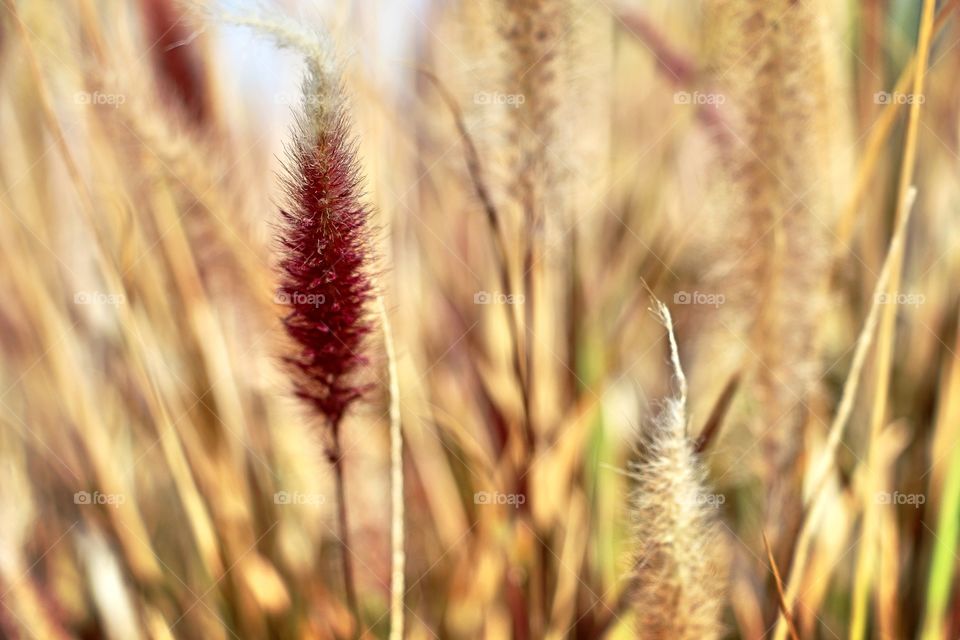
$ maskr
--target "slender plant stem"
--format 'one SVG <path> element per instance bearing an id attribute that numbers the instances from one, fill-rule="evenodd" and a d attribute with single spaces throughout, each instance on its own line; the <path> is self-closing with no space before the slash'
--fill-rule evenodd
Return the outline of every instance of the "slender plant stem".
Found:
<path id="1" fill-rule="evenodd" d="M 790 610 L 786 603 L 783 583 L 773 553 L 773 551 L 764 532 L 762 536 L 768 561 L 774 578 L 778 599 L 778 606 L 781 613 L 785 618 L 791 640 L 799 640 L 799 636 Z"/>
<path id="2" fill-rule="evenodd" d="M 345 592 L 348 606 L 356 622 L 355 637 L 361 637 L 362 620 L 359 607 L 354 580 L 351 554 L 350 537 L 347 514 L 343 457 L 340 450 L 339 441 L 335 445 L 335 457 L 331 456 L 335 479 L 338 507 L 338 520 L 341 550 L 341 558 Z"/>
<path id="3" fill-rule="evenodd" d="M 379 296 L 378 300 L 388 361 L 390 396 L 391 493 L 391 540 L 392 554 L 390 624 L 390 640 L 402 640 L 404 627 L 405 558 L 403 451 L 403 440 L 400 408 L 399 379 L 391 327 L 383 298 Z"/>

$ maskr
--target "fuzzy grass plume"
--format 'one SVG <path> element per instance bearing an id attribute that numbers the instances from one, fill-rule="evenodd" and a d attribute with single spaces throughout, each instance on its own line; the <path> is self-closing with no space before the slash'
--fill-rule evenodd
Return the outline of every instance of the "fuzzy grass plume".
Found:
<path id="1" fill-rule="evenodd" d="M 223 22 L 252 28 L 273 38 L 281 46 L 303 53 L 307 67 L 303 87 L 302 112 L 296 117 L 287 151 L 282 183 L 287 197 L 280 210 L 280 227 L 277 238 L 280 274 L 276 300 L 290 309 L 282 321 L 293 346 L 283 360 L 291 369 L 296 395 L 315 410 L 329 429 L 331 438 L 326 447 L 332 463 L 339 458 L 339 426 L 349 407 L 370 387 L 359 380 L 367 360 L 363 352 L 365 339 L 374 328 L 370 305 L 375 295 L 371 270 L 373 259 L 370 237 L 370 209 L 363 199 L 363 181 L 338 67 L 321 36 L 269 17 L 215 14 Z"/>
<path id="2" fill-rule="evenodd" d="M 362 395 L 365 387 L 356 381 L 357 369 L 367 361 L 361 352 L 364 339 L 372 329 L 367 307 L 372 297 L 372 284 L 369 273 L 370 251 L 367 241 L 369 211 L 361 200 L 361 179 L 345 113 L 338 107 L 328 112 L 320 111 L 299 121 L 293 136 L 285 183 L 289 201 L 282 211 L 283 227 L 278 240 L 282 249 L 280 297 L 291 309 L 283 322 L 287 332 L 296 345 L 296 352 L 284 359 L 293 369 L 297 395 L 315 408 L 335 433 L 349 406 Z"/>
<path id="3" fill-rule="evenodd" d="M 762 457 L 760 467 L 770 491 L 767 499 L 768 531 L 776 555 L 781 556 L 797 526 L 796 485 L 809 397 L 819 374 L 816 330 L 827 300 L 822 287 L 828 274 L 831 231 L 844 156 L 839 144 L 843 118 L 837 114 L 838 73 L 830 58 L 831 35 L 828 6 L 820 0 L 798 3 L 787 0 L 712 0 L 706 4 L 710 23 L 711 76 L 725 99 L 726 131 L 732 138 L 724 153 L 724 189 L 728 195 L 726 216 L 733 241 L 714 287 L 727 292 L 732 304 L 723 328 L 735 330 L 738 346 L 755 358 L 755 391 L 763 410 L 754 425 Z"/>
<path id="4" fill-rule="evenodd" d="M 631 512 L 634 555 L 632 560 L 631 603 L 636 614 L 639 637 L 646 639 L 702 639 L 719 637 L 721 629 L 719 618 L 722 610 L 722 579 L 719 560 L 712 546 L 716 535 L 716 499 L 705 488 L 704 473 L 686 430 L 686 405 L 687 383 L 681 367 L 669 309 L 656 299 L 656 316 L 668 330 L 673 371 L 679 388 L 677 395 L 666 399 L 663 408 L 650 427 L 641 434 L 639 460 L 629 466 L 630 475 L 635 482 Z"/>

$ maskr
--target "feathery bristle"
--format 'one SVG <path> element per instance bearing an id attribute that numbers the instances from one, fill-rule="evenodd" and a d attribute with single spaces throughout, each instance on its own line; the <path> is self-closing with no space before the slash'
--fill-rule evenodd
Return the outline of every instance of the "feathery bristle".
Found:
<path id="1" fill-rule="evenodd" d="M 284 184 L 287 200 L 281 211 L 282 227 L 278 237 L 281 253 L 277 300 L 291 308 L 283 322 L 296 351 L 284 358 L 292 372 L 296 394 L 315 408 L 333 429 L 333 442 L 326 451 L 331 460 L 339 456 L 337 435 L 341 419 L 351 404 L 362 396 L 367 387 L 356 379 L 367 358 L 362 353 L 364 339 L 373 329 L 367 306 L 374 296 L 370 269 L 372 254 L 368 240 L 370 211 L 364 200 L 361 173 L 339 70 L 324 36 L 270 15 L 238 15 L 216 11 L 212 14 L 224 22 L 253 29 L 272 38 L 279 46 L 297 51 L 305 57 L 306 65 L 301 113 L 296 120 L 286 162 Z"/>

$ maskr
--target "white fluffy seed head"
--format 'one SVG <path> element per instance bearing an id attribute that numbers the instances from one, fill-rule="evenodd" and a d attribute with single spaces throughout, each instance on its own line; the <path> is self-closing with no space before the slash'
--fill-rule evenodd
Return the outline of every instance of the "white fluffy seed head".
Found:
<path id="1" fill-rule="evenodd" d="M 686 381 L 681 368 L 669 310 L 657 300 L 656 313 L 667 329 L 670 338 L 671 360 L 679 389 L 676 395 L 665 400 L 661 411 L 640 435 L 637 461 L 629 466 L 628 472 L 634 483 L 630 506 L 633 549 L 631 560 L 631 604 L 635 613 L 638 636 L 645 639 L 706 639 L 718 637 L 722 630 L 720 620 L 723 604 L 722 564 L 716 551 L 718 513 L 724 497 L 708 492 L 705 486 L 704 471 L 696 456 L 693 443 L 686 435 Z"/>

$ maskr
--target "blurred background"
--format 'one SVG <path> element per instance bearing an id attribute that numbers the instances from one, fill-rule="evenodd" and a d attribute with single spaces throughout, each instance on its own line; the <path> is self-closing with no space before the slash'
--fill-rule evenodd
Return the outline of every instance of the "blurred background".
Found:
<path id="1" fill-rule="evenodd" d="M 689 387 L 685 428 L 704 485 L 696 500 L 711 524 L 705 548 L 689 547 L 721 582 L 715 638 L 960 638 L 958 530 L 960 515 L 960 364 L 958 358 L 960 44 L 955 1 L 909 0 L 400 0 L 328 1 L 0 0 L 0 636 L 12 638 L 329 638 L 389 636 L 390 560 L 389 356 L 379 324 L 366 345 L 370 391 L 346 418 L 342 436 L 350 546 L 362 617 L 356 621 L 345 604 L 335 493 L 316 418 L 295 398 L 282 365 L 284 302 L 276 297 L 278 210 L 291 127 L 303 104 L 303 55 L 260 28 L 234 25 L 238 16 L 304 29 L 336 52 L 374 227 L 374 282 L 392 324 L 405 450 L 405 638 L 685 638 L 644 628 L 644 519 L 671 512 L 678 496 L 645 496 L 627 466 L 645 457 L 637 442 L 678 387 L 664 327 L 650 311 L 654 296 L 669 306 Z"/>

